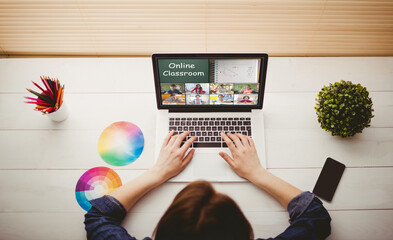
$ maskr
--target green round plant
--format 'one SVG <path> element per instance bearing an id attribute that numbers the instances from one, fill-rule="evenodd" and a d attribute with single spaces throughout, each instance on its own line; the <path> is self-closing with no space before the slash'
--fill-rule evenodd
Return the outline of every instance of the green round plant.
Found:
<path id="1" fill-rule="evenodd" d="M 373 116 L 372 101 L 366 88 L 358 84 L 353 84 L 352 82 L 342 80 L 328 86 L 324 86 L 318 94 L 317 102 L 315 107 L 318 117 L 318 121 L 321 125 L 321 127 L 327 131 L 332 133 L 333 136 L 336 135 L 343 137 L 347 137 L 355 135 L 357 133 L 361 133 L 364 128 L 370 126 L 370 121 Z"/>

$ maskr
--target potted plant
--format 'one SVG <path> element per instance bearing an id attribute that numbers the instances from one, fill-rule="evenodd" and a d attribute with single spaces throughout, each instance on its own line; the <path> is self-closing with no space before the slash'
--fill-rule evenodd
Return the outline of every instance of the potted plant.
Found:
<path id="1" fill-rule="evenodd" d="M 353 136 L 357 133 L 361 133 L 363 129 L 370 126 L 371 119 L 373 116 L 372 101 L 366 88 L 358 84 L 353 84 L 352 82 L 342 80 L 338 82 L 324 86 L 318 94 L 315 110 L 316 110 L 317 116 L 322 129 L 332 133 L 333 136 L 338 135 L 336 136 L 346 137 Z"/>

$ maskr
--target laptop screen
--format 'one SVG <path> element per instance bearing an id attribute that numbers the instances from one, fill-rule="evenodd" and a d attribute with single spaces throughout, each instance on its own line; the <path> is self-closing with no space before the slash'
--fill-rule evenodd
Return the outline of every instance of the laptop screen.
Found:
<path id="1" fill-rule="evenodd" d="M 263 95 L 267 60 L 267 55 L 255 54 L 153 54 L 153 65 L 155 74 L 157 101 L 159 108 L 217 108 L 262 108 Z"/>

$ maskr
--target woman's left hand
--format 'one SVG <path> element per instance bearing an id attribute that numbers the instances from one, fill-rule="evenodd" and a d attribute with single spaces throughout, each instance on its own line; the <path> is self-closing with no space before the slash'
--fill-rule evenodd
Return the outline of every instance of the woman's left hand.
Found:
<path id="1" fill-rule="evenodd" d="M 151 170 L 155 172 L 161 176 L 164 182 L 165 181 L 177 175 L 184 170 L 193 157 L 195 150 L 193 149 L 186 154 L 187 151 L 195 140 L 197 138 L 194 136 L 189 139 L 181 146 L 180 146 L 183 140 L 190 132 L 185 132 L 179 135 L 174 135 L 173 129 L 165 138 L 156 163 Z"/>

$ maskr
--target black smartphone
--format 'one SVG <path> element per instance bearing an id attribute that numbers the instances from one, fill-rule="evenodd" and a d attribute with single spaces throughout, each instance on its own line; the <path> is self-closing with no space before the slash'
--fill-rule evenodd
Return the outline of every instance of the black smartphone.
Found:
<path id="1" fill-rule="evenodd" d="M 323 167 L 315 186 L 313 190 L 313 193 L 325 200 L 330 201 L 331 201 L 333 197 L 341 178 L 345 168 L 345 165 L 329 157 L 326 161 Z"/>

